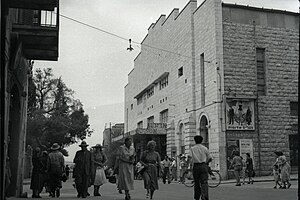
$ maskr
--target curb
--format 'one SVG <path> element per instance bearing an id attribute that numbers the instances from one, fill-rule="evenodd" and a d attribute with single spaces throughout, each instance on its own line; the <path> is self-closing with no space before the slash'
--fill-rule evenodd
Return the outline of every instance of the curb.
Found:
<path id="1" fill-rule="evenodd" d="M 237 182 L 233 179 L 231 180 L 227 180 L 221 181 L 221 184 L 232 184 Z M 271 179 L 259 179 L 261 180 L 257 179 L 259 180 L 254 180 L 254 184 L 256 182 L 272 182 L 275 180 Z M 298 178 L 291 178 L 290 181 L 294 181 L 298 180 Z"/>

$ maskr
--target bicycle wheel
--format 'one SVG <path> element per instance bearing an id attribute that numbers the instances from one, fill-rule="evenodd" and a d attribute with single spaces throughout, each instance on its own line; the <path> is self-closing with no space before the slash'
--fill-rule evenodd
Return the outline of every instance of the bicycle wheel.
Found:
<path id="1" fill-rule="evenodd" d="M 210 188 L 214 188 L 220 185 L 221 181 L 221 176 L 219 172 L 215 170 L 212 170 L 212 174 L 214 175 L 209 174 L 208 179 L 208 185 Z"/>
<path id="2" fill-rule="evenodd" d="M 185 172 L 183 176 L 184 178 L 184 180 L 183 184 L 188 187 L 193 187 L 194 185 L 194 181 L 193 174 L 191 170 L 189 170 Z"/>

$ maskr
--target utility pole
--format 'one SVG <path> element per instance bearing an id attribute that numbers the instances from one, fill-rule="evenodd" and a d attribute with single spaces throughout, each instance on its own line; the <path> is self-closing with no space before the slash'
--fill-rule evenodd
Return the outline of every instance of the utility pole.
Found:
<path id="1" fill-rule="evenodd" d="M 111 125 L 111 121 L 109 125 L 109 129 L 110 133 L 109 131 L 110 141 L 110 146 L 112 142 L 112 136 Z"/>

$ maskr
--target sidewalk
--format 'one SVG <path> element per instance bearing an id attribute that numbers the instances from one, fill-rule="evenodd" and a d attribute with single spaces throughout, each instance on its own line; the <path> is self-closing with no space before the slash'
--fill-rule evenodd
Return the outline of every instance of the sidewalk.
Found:
<path id="1" fill-rule="evenodd" d="M 274 177 L 272 176 L 261 176 L 259 177 L 254 177 L 254 182 L 270 182 L 274 181 Z M 221 184 L 229 184 L 237 182 L 234 180 L 236 179 L 230 179 L 228 180 L 222 180 Z M 298 174 L 292 174 L 291 173 L 290 178 L 292 181 L 297 180 L 298 180 Z M 24 179 L 23 184 L 24 185 L 30 185 L 30 179 Z"/>
<path id="2" fill-rule="evenodd" d="M 274 181 L 274 177 L 272 176 L 261 176 L 259 177 L 255 177 L 253 178 L 254 182 L 270 182 Z M 236 182 L 235 179 L 230 179 L 228 180 L 222 180 L 221 184 L 225 184 L 234 183 Z M 297 180 L 298 180 L 298 174 L 292 174 L 291 173 L 290 178 L 292 181 Z"/>

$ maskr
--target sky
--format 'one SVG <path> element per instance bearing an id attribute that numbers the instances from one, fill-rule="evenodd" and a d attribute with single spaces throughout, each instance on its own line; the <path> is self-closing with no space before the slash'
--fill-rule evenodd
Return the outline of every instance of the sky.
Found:
<path id="1" fill-rule="evenodd" d="M 128 74 L 134 68 L 134 60 L 141 50 L 139 45 L 133 44 L 134 51 L 127 51 L 129 44 L 128 38 L 140 44 L 147 34 L 149 26 L 157 20 L 162 13 L 168 16 L 174 8 L 179 8 L 179 13 L 189 1 L 187 0 L 61 0 L 59 11 L 62 16 L 60 18 L 59 43 L 59 56 L 58 61 L 35 61 L 35 68 L 43 68 L 52 67 L 55 77 L 61 77 L 68 87 L 75 91 L 74 97 L 83 103 L 84 109 L 89 116 L 91 127 L 94 131 L 92 137 L 88 138 L 87 142 L 92 146 L 98 143 L 102 143 L 102 135 L 105 125 L 108 127 L 109 122 L 116 123 L 123 122 L 124 110 L 124 87 L 127 83 Z M 237 4 L 299 12 L 299 4 L 298 0 L 226 0 L 225 3 L 237 3 Z M 67 148 L 70 156 L 65 159 L 70 161 L 74 158 L 75 152 L 79 150 L 78 143 Z M 98 30 L 82 25 L 64 17 L 65 16 L 100 29 Z M 202 4 L 203 0 L 198 0 L 198 5 Z M 116 34 L 119 37 L 113 36 L 108 33 Z"/>

